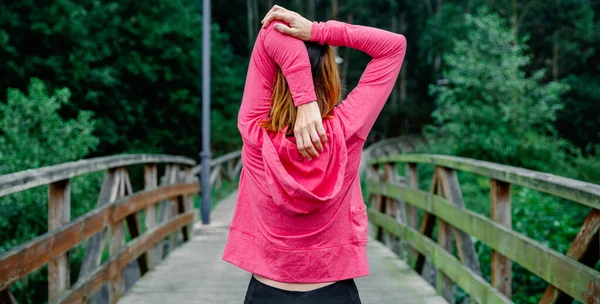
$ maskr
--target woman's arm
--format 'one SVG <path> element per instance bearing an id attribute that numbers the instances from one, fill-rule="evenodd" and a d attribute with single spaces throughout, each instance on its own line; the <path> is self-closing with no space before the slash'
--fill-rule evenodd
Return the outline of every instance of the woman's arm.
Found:
<path id="1" fill-rule="evenodd" d="M 302 41 L 275 31 L 272 25 L 259 32 L 250 60 L 242 102 L 238 115 L 238 127 L 245 142 L 258 144 L 261 139 L 259 123 L 267 119 L 271 108 L 271 97 L 277 73 L 277 67 L 281 68 L 289 86 L 295 106 L 300 106 L 316 100 L 312 77 L 310 64 L 306 47 Z"/>
<path id="2" fill-rule="evenodd" d="M 263 20 L 263 27 L 267 27 L 272 20 L 284 20 L 288 25 L 277 25 L 276 30 L 299 39 L 316 41 L 322 44 L 326 43 L 335 46 L 344 46 L 361 50 L 373 57 L 363 74 L 356 88 L 348 95 L 346 100 L 337 108 L 337 112 L 344 124 L 347 138 L 357 134 L 364 141 L 391 92 L 399 72 L 406 51 L 406 41 L 404 36 L 375 28 L 353 25 L 335 21 L 330 21 L 323 23 L 311 22 L 296 13 L 275 5 Z"/>
<path id="3" fill-rule="evenodd" d="M 329 21 L 324 23 L 312 22 L 311 40 L 323 44 L 327 43 L 336 46 L 343 46 L 360 50 L 368 54 L 373 58 L 369 63 L 364 71 L 356 88 L 352 90 L 338 108 L 338 114 L 344 123 L 347 138 L 355 134 L 364 140 L 367 136 L 390 94 L 394 86 L 403 61 L 406 49 L 406 40 L 402 35 L 374 28 L 349 24 L 336 21 Z"/>

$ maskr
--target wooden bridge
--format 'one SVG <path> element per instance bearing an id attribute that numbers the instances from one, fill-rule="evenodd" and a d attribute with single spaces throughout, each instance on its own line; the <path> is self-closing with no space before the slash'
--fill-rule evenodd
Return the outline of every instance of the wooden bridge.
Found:
<path id="1" fill-rule="evenodd" d="M 511 303 L 512 261 L 549 283 L 540 303 L 600 303 L 600 273 L 595 269 L 600 253 L 600 186 L 544 173 L 469 159 L 437 155 L 399 154 L 377 156 L 365 166 L 372 239 L 367 249 L 372 275 L 356 280 L 363 303 L 452 303 L 457 285 L 476 303 Z M 0 197 L 38 187 L 48 187 L 48 232 L 7 252 L 0 255 L 0 303 L 15 303 L 10 286 L 47 264 L 48 274 L 49 303 L 241 303 L 250 277 L 247 273 L 220 260 L 236 201 L 235 191 L 214 207 L 211 225 L 196 224 L 197 214 L 193 197 L 200 191 L 195 174 L 194 161 L 184 157 L 160 155 L 122 155 L 85 160 L 0 176 Z M 558 252 L 513 230 L 511 218 L 511 185 L 528 188 L 562 198 L 588 207 L 589 213 L 580 215 L 585 221 L 567 253 Z M 70 179 L 97 171 L 106 172 L 98 198 L 97 208 L 75 219 L 70 218 Z M 489 178 L 491 185 L 491 216 L 487 217 L 466 209 L 456 171 Z M 217 191 L 223 178 L 234 183 L 242 167 L 238 151 L 213 161 L 211 181 Z M 70 272 L 69 251 L 78 246 L 85 246 L 86 252 L 80 272 L 75 276 Z M 493 250 L 491 264 L 481 265 L 474 247 L 474 238 Z M 419 189 L 418 165 L 435 167 L 429 189 Z M 487 281 L 482 275 L 481 267 L 491 267 L 491 280 Z M 130 174 L 140 178 L 132 182 Z"/>

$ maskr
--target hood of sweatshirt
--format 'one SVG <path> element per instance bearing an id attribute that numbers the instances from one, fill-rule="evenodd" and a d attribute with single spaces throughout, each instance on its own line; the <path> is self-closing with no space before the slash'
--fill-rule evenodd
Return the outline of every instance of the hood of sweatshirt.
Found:
<path id="1" fill-rule="evenodd" d="M 347 160 L 347 148 L 339 120 L 335 118 L 323 119 L 323 126 L 326 132 L 328 141 L 323 150 L 317 158 L 313 157 L 311 161 L 303 159 L 297 148 L 294 137 L 286 137 L 285 132 L 264 132 L 262 156 L 266 173 L 266 180 L 268 188 L 274 202 L 287 213 L 291 215 L 308 214 L 316 211 L 339 195 L 343 183 Z"/>

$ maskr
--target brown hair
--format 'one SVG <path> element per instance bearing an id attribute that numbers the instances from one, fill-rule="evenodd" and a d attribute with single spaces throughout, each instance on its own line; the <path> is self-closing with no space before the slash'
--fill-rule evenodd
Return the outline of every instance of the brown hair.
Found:
<path id="1" fill-rule="evenodd" d="M 339 73 L 337 65 L 335 61 L 335 52 L 332 46 L 326 45 L 321 45 L 315 42 L 305 42 L 311 64 L 311 68 L 315 91 L 317 98 L 317 102 L 323 119 L 331 117 L 331 113 L 341 98 L 341 87 Z M 271 111 L 268 119 L 260 123 L 260 126 L 271 131 L 278 131 L 288 128 L 286 133 L 293 134 L 297 110 L 294 104 L 288 84 L 280 68 L 278 66 L 276 79 L 271 99 Z"/>

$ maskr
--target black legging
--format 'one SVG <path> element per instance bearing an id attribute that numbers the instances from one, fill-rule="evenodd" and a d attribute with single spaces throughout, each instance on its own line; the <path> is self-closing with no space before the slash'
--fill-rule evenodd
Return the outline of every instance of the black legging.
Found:
<path id="1" fill-rule="evenodd" d="M 265 284 L 257 280 L 252 276 L 250 281 L 245 299 L 244 304 L 331 304 L 361 304 L 358 291 L 353 279 L 343 280 L 317 289 L 304 292 L 298 291 L 289 291 L 276 288 Z"/>

